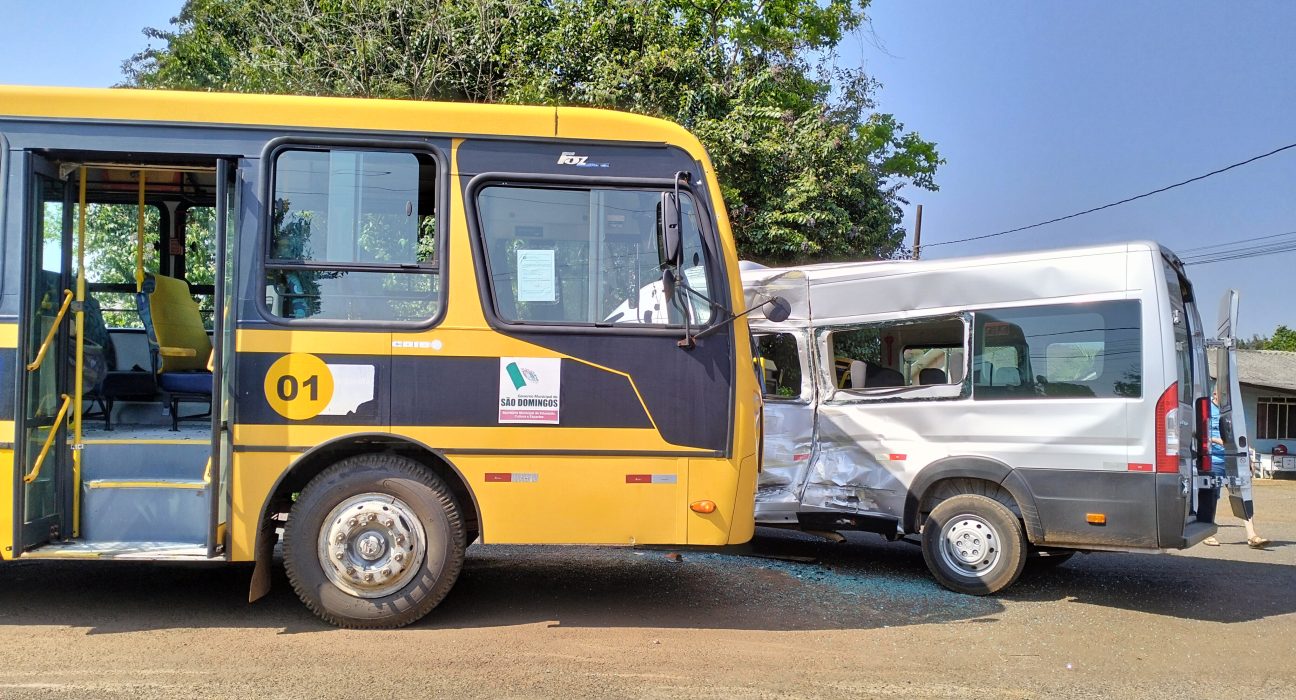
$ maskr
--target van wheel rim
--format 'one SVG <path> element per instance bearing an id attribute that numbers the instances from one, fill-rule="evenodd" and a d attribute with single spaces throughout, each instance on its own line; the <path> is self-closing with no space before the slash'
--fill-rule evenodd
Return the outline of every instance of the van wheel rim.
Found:
<path id="1" fill-rule="evenodd" d="M 1001 554 L 999 533 L 989 522 L 977 515 L 958 515 L 946 522 L 942 529 L 940 553 L 944 562 L 949 568 L 962 575 L 974 577 L 983 577 L 993 570 L 998 562 Z"/>
<path id="2" fill-rule="evenodd" d="M 341 590 L 360 598 L 379 598 L 397 592 L 413 579 L 423 562 L 427 546 L 424 528 L 411 508 L 395 496 L 379 493 L 366 493 L 349 498 L 332 509 L 320 528 L 317 550 L 325 576 Z"/>

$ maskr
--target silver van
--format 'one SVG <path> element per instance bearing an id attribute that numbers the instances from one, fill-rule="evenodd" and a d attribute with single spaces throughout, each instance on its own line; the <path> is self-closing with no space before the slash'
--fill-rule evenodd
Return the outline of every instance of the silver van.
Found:
<path id="1" fill-rule="evenodd" d="M 1176 255 L 1154 242 L 1135 242 L 1071 249 L 951 259 L 830 264 L 778 269 L 745 263 L 743 277 L 750 307 L 779 296 L 791 303 L 790 317 L 779 323 L 751 316 L 765 393 L 763 469 L 757 487 L 757 524 L 832 533 L 848 530 L 875 531 L 890 539 L 918 537 L 931 572 L 947 588 L 973 594 L 995 593 L 1014 582 L 1029 560 L 1058 564 L 1079 550 L 1145 551 L 1188 548 L 1215 532 L 1214 524 L 1196 521 L 1197 500 L 1227 481 L 1235 513 L 1250 513 L 1250 478 L 1239 390 L 1231 352 L 1237 294 L 1226 295 L 1216 340 L 1207 341 L 1192 288 Z M 1209 477 L 1210 400 L 1206 356 L 1209 347 L 1220 353 L 1221 427 L 1229 452 L 1228 478 Z"/>

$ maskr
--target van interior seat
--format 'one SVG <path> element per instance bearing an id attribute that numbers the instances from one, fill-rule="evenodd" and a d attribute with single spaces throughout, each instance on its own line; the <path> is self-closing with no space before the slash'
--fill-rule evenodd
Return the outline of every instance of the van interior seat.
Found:
<path id="1" fill-rule="evenodd" d="M 948 381 L 945 371 L 939 368 L 925 368 L 919 371 L 918 383 L 921 385 L 946 384 Z"/>
<path id="2" fill-rule="evenodd" d="M 849 369 L 850 384 L 852 389 L 861 389 L 866 387 L 867 362 L 855 360 L 850 362 Z"/>
<path id="3" fill-rule="evenodd" d="M 867 386 L 872 387 L 900 387 L 905 386 L 903 374 L 897 370 L 875 365 L 871 367 L 874 371 L 867 376 Z"/>
<path id="4" fill-rule="evenodd" d="M 993 378 L 995 386 L 1021 386 L 1021 375 L 1019 369 L 1015 367 L 999 367 L 994 370 Z"/>
<path id="5" fill-rule="evenodd" d="M 901 387 L 905 386 L 903 374 L 899 371 L 859 360 L 851 361 L 850 370 L 851 388 L 858 388 Z"/>

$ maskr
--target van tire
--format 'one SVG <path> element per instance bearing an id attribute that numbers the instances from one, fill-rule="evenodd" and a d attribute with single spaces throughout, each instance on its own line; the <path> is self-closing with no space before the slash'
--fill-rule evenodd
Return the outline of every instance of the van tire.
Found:
<path id="1" fill-rule="evenodd" d="M 303 489 L 285 526 L 284 557 L 287 575 L 298 596 L 312 612 L 328 623 L 345 628 L 388 629 L 402 627 L 420 619 L 440 603 L 456 581 L 465 559 L 465 530 L 458 503 L 442 479 L 412 459 L 388 454 L 350 456 L 322 472 Z M 372 572 L 367 583 L 361 572 Z"/>
<path id="2" fill-rule="evenodd" d="M 1025 565 L 1027 545 L 1021 522 L 1005 505 L 994 499 L 982 495 L 960 494 L 944 500 L 931 511 L 922 528 L 922 549 L 925 562 L 937 581 L 950 590 L 971 595 L 986 595 L 996 593 L 1013 583 L 1020 575 Z"/>

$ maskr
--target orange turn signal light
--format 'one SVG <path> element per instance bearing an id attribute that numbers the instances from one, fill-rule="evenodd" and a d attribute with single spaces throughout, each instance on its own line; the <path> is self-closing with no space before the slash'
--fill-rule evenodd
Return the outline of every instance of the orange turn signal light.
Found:
<path id="1" fill-rule="evenodd" d="M 1086 513 L 1086 521 L 1092 525 L 1106 525 L 1106 515 L 1102 513 Z"/>
<path id="2" fill-rule="evenodd" d="M 715 512 L 717 508 L 716 502 L 709 500 L 700 500 L 690 504 L 690 509 L 696 513 L 705 514 L 709 514 Z"/>

